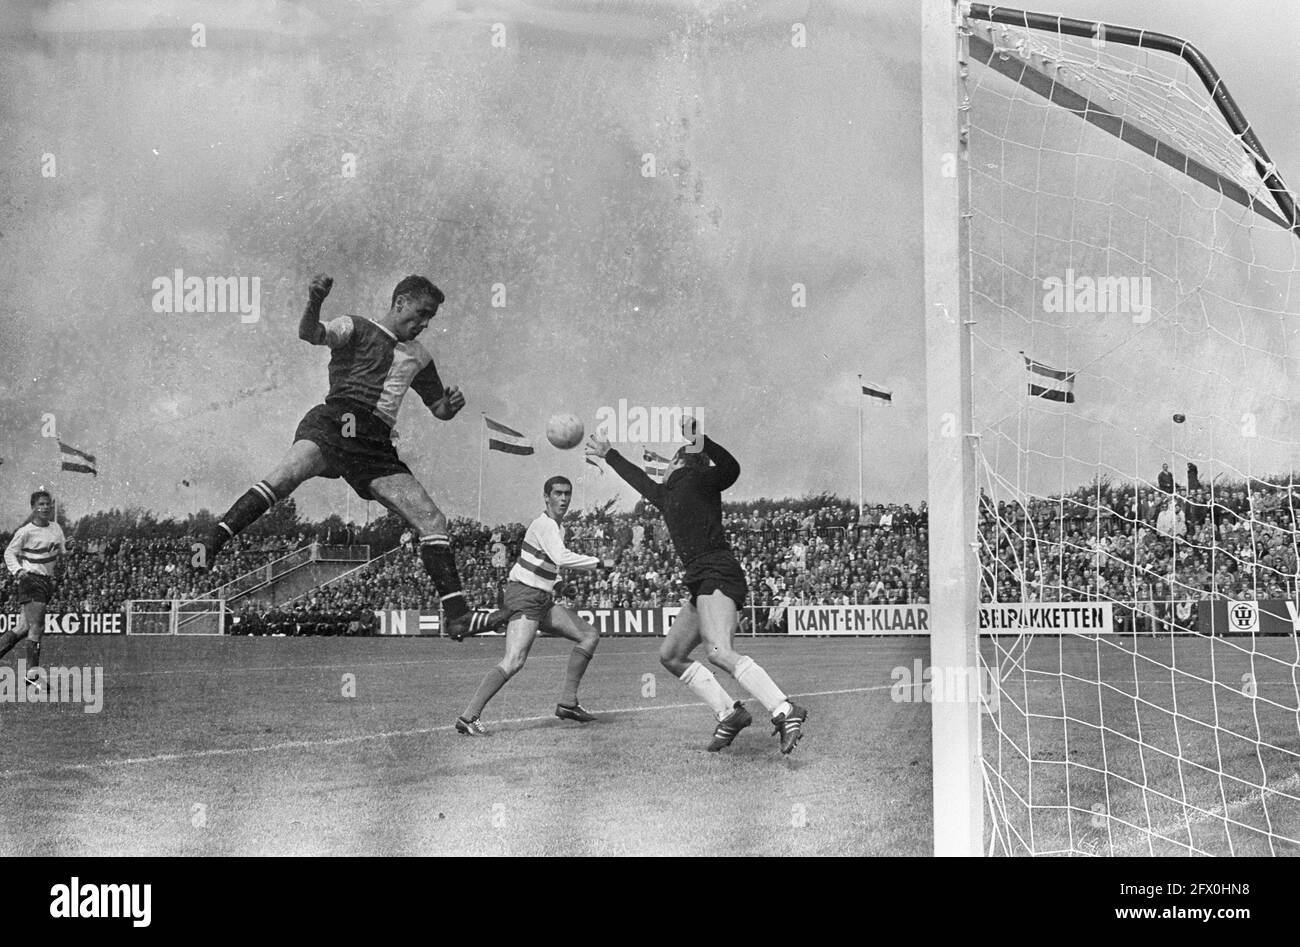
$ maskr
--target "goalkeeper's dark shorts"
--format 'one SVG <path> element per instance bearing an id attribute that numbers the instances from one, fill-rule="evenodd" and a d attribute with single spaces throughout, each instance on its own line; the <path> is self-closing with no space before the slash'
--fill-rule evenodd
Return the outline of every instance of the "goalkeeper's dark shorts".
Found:
<path id="1" fill-rule="evenodd" d="M 30 603 L 35 602 L 45 605 L 53 598 L 55 590 L 55 580 L 50 577 L 23 570 L 18 577 L 18 584 L 16 604 L 20 606 Z"/>
<path id="2" fill-rule="evenodd" d="M 699 595 L 707 596 L 716 591 L 721 591 L 735 603 L 737 609 L 743 608 L 747 597 L 747 583 L 744 572 L 734 554 L 728 550 L 714 550 L 698 556 L 686 565 L 683 581 L 689 592 L 691 605 L 695 605 Z"/>
<path id="3" fill-rule="evenodd" d="M 340 404 L 327 403 L 315 407 L 302 419 L 295 432 L 294 441 L 310 441 L 319 448 L 328 468 L 319 476 L 344 479 L 363 500 L 375 499 L 369 489 L 370 482 L 380 477 L 401 473 L 411 474 L 409 467 L 399 459 L 392 441 L 392 430 L 387 424 L 363 408 Z"/>

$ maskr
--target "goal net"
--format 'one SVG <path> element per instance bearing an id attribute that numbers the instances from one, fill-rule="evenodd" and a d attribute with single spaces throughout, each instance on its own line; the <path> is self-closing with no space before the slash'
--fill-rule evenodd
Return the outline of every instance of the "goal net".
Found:
<path id="1" fill-rule="evenodd" d="M 996 854 L 1299 854 L 1300 845 L 1300 660 L 1296 630 L 1299 479 L 1300 239 L 1293 196 L 1213 66 L 1193 45 L 1171 36 L 975 4 L 959 6 L 957 82 L 962 311 L 969 330 L 968 410 L 975 481 L 980 615 L 999 614 L 996 633 L 981 637 L 979 659 L 997 691 L 981 717 L 985 851 Z M 1041 608 L 1052 603 L 1095 603 L 1087 609 Z"/>
<path id="2" fill-rule="evenodd" d="M 169 599 L 165 600 L 131 600 L 126 603 L 126 634 L 131 635 L 221 635 L 225 633 L 226 611 L 225 601 L 220 599 L 181 600 Z"/>

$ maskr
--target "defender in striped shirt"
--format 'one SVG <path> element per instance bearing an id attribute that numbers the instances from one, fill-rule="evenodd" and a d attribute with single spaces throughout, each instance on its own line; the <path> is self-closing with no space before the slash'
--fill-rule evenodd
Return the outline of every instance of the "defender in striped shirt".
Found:
<path id="1" fill-rule="evenodd" d="M 377 320 L 345 315 L 322 325 L 319 311 L 334 281 L 320 274 L 311 281 L 308 303 L 299 323 L 299 338 L 313 345 L 327 346 L 331 350 L 328 397 L 301 420 L 291 447 L 274 471 L 239 498 L 207 536 L 199 568 L 208 570 L 222 546 L 309 478 L 343 478 L 363 500 L 375 499 L 407 521 L 419 536 L 419 556 L 439 595 L 448 635 L 456 640 L 483 629 L 488 610 L 470 611 L 463 594 L 445 516 L 394 450 L 392 429 L 406 390 L 414 390 L 437 419 L 450 422 L 466 402 L 458 388 L 444 386 L 429 352 L 415 339 L 433 319 L 445 296 L 425 277 L 409 276 L 395 286 L 389 311 Z"/>
<path id="2" fill-rule="evenodd" d="M 553 593 L 561 568 L 592 570 L 602 563 L 597 557 L 575 553 L 565 547 L 562 523 L 572 499 L 572 483 L 565 477 L 553 476 L 544 483 L 545 511 L 528 526 L 518 559 L 510 571 L 502 605 L 488 620 L 494 627 L 500 619 L 507 621 L 505 658 L 488 672 L 464 713 L 455 721 L 455 729 L 464 735 L 481 736 L 488 732 L 478 719 L 487 703 L 523 667 L 539 630 L 543 634 L 561 636 L 576 643 L 568 661 L 565 681 L 555 716 L 584 723 L 597 719 L 580 705 L 577 694 L 579 684 L 599 641 L 599 632 L 571 609 L 554 603 Z"/>
<path id="3" fill-rule="evenodd" d="M 53 519 L 53 502 L 50 492 L 38 489 L 30 498 L 32 512 L 28 521 L 18 528 L 5 551 L 5 564 L 11 574 L 17 578 L 17 603 L 22 611 L 17 629 L 0 634 L 0 659 L 25 637 L 27 641 L 26 650 L 27 679 L 35 684 L 40 680 L 38 669 L 46 606 L 55 592 L 55 573 L 60 557 L 66 553 L 66 543 L 62 529 Z"/>

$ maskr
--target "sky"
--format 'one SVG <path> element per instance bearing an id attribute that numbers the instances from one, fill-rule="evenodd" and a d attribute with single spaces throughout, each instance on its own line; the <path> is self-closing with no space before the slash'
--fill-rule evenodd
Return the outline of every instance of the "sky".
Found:
<path id="1" fill-rule="evenodd" d="M 220 511 L 279 460 L 301 415 L 325 396 L 327 353 L 295 337 L 308 279 L 319 271 L 336 279 L 324 315 L 382 315 L 395 282 L 413 272 L 433 278 L 449 298 L 422 341 L 469 403 L 454 422 L 439 422 L 411 395 L 399 415 L 399 452 L 446 512 L 505 522 L 534 516 L 547 475 L 570 475 L 579 503 L 631 502 L 630 490 L 543 439 L 547 417 L 567 411 L 591 426 L 602 407 L 692 407 L 743 466 L 731 499 L 858 491 L 858 376 L 894 391 L 893 406 L 864 405 L 863 493 L 873 503 L 924 498 L 925 452 L 919 18 L 916 3 L 454 2 L 75 2 L 8 4 L 0 17 L 0 407 L 0 516 L 18 518 L 34 485 L 52 485 L 73 514 L 122 505 L 178 514 L 203 507 Z M 1191 37 L 1213 60 L 1285 175 L 1300 178 L 1300 100 L 1292 66 L 1299 48 L 1300 8 L 1284 3 L 1223 4 L 1059 0 L 1052 12 L 1131 23 Z M 157 312 L 155 281 L 175 274 L 259 279 L 258 314 Z M 1045 476 L 1069 477 L 1121 443 L 1063 426 L 1059 435 L 1039 433 Z M 342 481 L 313 481 L 296 494 L 308 517 L 369 515 Z M 1023 331 L 989 322 L 983 341 L 1005 361 L 985 361 L 992 421 Z M 1109 431 L 1134 397 L 1094 373 L 1088 407 L 1075 420 Z M 527 459 L 482 451 L 482 414 L 529 434 L 538 452 Z M 54 435 L 98 456 L 98 478 L 58 473 Z M 1184 373 L 1152 399 L 1147 426 L 1209 382 Z M 1079 334 L 1044 335 L 1052 358 L 1095 357 Z M 1131 378 L 1162 346 L 1138 343 L 1106 371 Z M 1236 410 L 1217 391 L 1198 428 L 1205 439 Z M 1149 438 L 1133 436 L 1135 465 L 1150 466 Z M 791 44 L 793 23 L 805 25 L 807 45 Z M 1295 283 L 1280 308 L 1295 311 Z M 1275 389 L 1293 395 L 1285 369 Z M 1264 425 L 1290 420 L 1282 407 Z"/>

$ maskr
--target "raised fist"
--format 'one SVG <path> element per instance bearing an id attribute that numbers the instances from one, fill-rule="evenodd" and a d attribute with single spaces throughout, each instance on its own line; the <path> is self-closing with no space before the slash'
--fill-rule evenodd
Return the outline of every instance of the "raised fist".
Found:
<path id="1" fill-rule="evenodd" d="M 312 300 L 317 301 L 321 301 L 328 296 L 333 284 L 333 279 L 327 275 L 323 274 L 317 274 L 311 281 L 309 288 L 309 295 Z"/>

